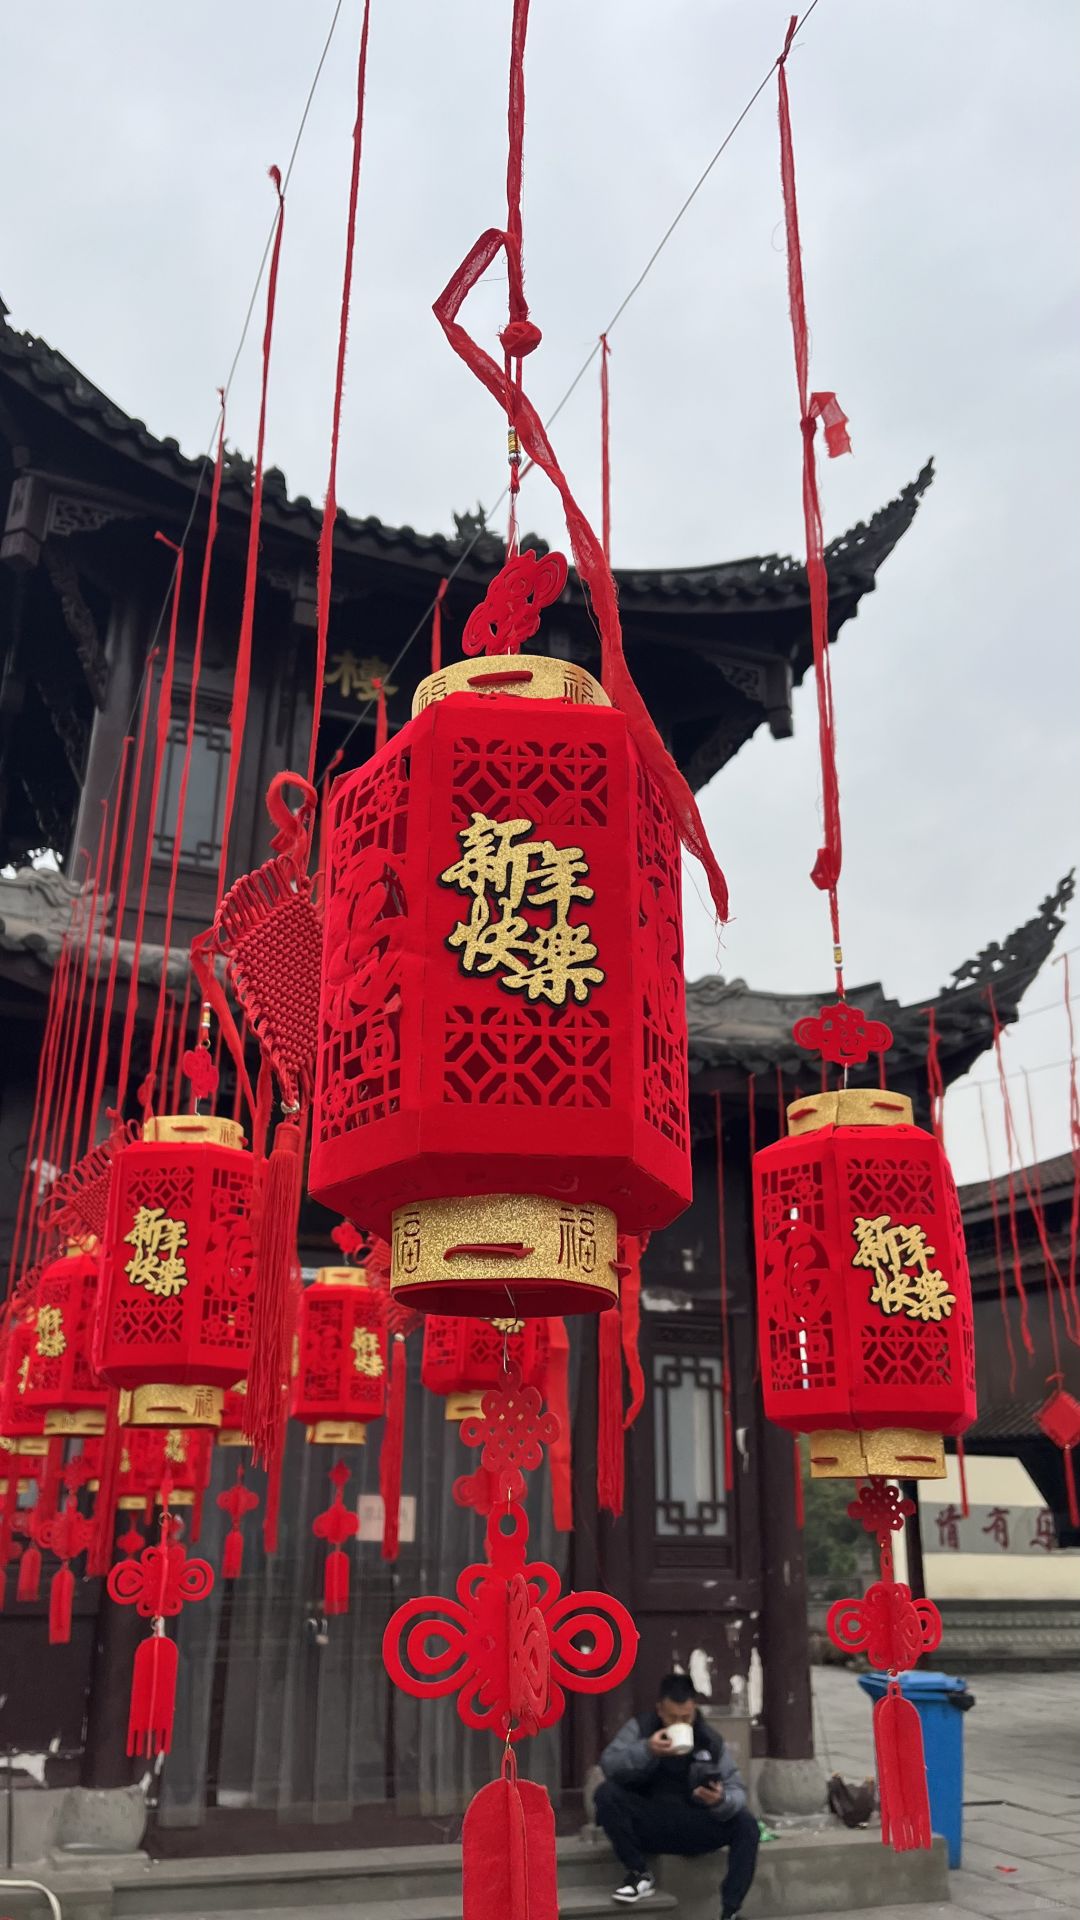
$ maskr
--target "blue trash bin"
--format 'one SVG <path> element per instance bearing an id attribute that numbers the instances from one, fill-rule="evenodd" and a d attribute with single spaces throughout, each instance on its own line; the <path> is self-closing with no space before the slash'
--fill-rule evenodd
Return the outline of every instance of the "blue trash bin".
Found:
<path id="1" fill-rule="evenodd" d="M 961 1865 L 963 1814 L 963 1713 L 975 1703 L 964 1679 L 942 1673 L 915 1671 L 900 1675 L 901 1690 L 917 1709 L 922 1727 L 932 1831 L 946 1838 L 949 1866 L 957 1869 Z M 858 1684 L 875 1702 L 883 1697 L 890 1682 L 887 1673 L 870 1672 L 859 1677 Z"/>

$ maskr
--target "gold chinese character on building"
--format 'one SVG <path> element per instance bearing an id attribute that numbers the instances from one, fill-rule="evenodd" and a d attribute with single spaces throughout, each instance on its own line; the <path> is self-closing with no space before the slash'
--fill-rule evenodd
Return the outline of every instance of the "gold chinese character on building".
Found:
<path id="1" fill-rule="evenodd" d="M 442 884 L 472 896 L 468 920 L 459 923 L 448 937 L 447 946 L 458 951 L 463 972 L 489 974 L 499 971 L 503 987 L 524 992 L 531 1002 L 543 998 L 555 1005 L 564 1005 L 569 992 L 578 1003 L 587 1000 L 591 988 L 604 982 L 605 972 L 591 964 L 598 955 L 588 924 L 569 920 L 572 905 L 594 899 L 594 889 L 584 883 L 589 868 L 580 847 L 557 848 L 550 840 L 528 840 L 533 823 L 524 817 L 500 823 L 475 812 L 469 825 L 458 833 L 462 856 L 439 876 Z M 547 923 L 536 924 L 519 910 L 523 907 L 548 911 Z"/>
<path id="2" fill-rule="evenodd" d="M 354 1329 L 352 1340 L 352 1349 L 354 1370 L 359 1374 L 369 1378 L 377 1378 L 385 1372 L 385 1364 L 377 1333 L 371 1329 L 358 1327 Z"/>
<path id="3" fill-rule="evenodd" d="M 358 658 L 350 649 L 330 654 L 324 676 L 324 686 L 338 688 L 343 699 L 363 703 L 375 699 L 380 684 L 385 697 L 391 697 L 398 689 L 387 682 L 388 665 L 376 657 Z"/>
<path id="4" fill-rule="evenodd" d="M 875 1277 L 869 1300 L 887 1315 L 901 1315 L 926 1323 L 949 1318 L 956 1301 L 941 1272 L 930 1264 L 937 1254 L 927 1242 L 924 1229 L 918 1225 L 894 1224 L 886 1214 L 872 1219 L 857 1217 L 852 1227 L 857 1249 L 852 1261 L 854 1267 L 867 1270 Z"/>
<path id="5" fill-rule="evenodd" d="M 163 1208 L 142 1206 L 137 1209 L 132 1228 L 123 1240 L 135 1250 L 124 1270 L 133 1285 L 144 1286 L 149 1293 L 165 1297 L 174 1297 L 187 1285 L 188 1275 L 182 1251 L 187 1245 L 187 1223 L 167 1216 Z"/>
<path id="6" fill-rule="evenodd" d="M 62 1314 L 59 1307 L 46 1305 L 38 1308 L 36 1322 L 36 1353 L 45 1358 L 57 1358 L 65 1352 L 67 1344 L 63 1326 Z"/>

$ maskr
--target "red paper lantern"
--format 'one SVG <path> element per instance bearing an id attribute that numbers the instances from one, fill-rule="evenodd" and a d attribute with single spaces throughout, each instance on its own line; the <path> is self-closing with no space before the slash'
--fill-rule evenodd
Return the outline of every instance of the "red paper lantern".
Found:
<path id="1" fill-rule="evenodd" d="M 41 1436 L 44 1431 L 44 1417 L 40 1408 L 26 1406 L 26 1390 L 36 1343 L 36 1288 L 38 1269 L 31 1269 L 22 1275 L 5 1307 L 0 1325 L 0 1435 L 12 1439 Z"/>
<path id="2" fill-rule="evenodd" d="M 151 1427 L 143 1428 L 132 1427 L 121 1430 L 116 1506 L 119 1511 L 146 1510 L 149 1515 L 165 1481 L 171 1482 L 170 1502 L 173 1508 L 199 1506 L 209 1483 L 212 1466 L 213 1434 L 207 1430 Z"/>
<path id="3" fill-rule="evenodd" d="M 123 1147 L 114 1162 L 93 1359 L 100 1376 L 130 1393 L 120 1408 L 125 1425 L 215 1426 L 220 1422 L 224 1392 L 246 1371 L 250 1351 L 255 1280 L 251 1227 L 253 1159 L 242 1147 L 242 1127 L 229 1119 L 176 1115 L 147 1121 L 143 1139 Z"/>
<path id="4" fill-rule="evenodd" d="M 309 1185 L 317 1200 L 391 1239 L 394 1292 L 422 1310 L 469 1312 L 494 1294 L 515 1315 L 602 1310 L 615 1302 L 616 1233 L 666 1226 L 691 1198 L 678 840 L 667 808 L 640 760 L 625 723 L 590 674 L 553 658 L 523 655 L 463 661 L 422 682 L 411 721 L 381 752 L 336 785 L 331 806 L 318 1080 Z"/>
<path id="5" fill-rule="evenodd" d="M 98 1255 L 75 1246 L 44 1264 L 37 1282 L 32 1310 L 33 1338 L 22 1396 L 25 1409 L 43 1415 L 45 1434 L 96 1435 L 104 1432 L 108 1390 L 96 1378 L 91 1364 L 90 1346 L 100 1264 Z"/>
<path id="6" fill-rule="evenodd" d="M 366 1439 L 366 1423 L 385 1414 L 388 1359 L 385 1296 L 368 1285 L 362 1268 L 328 1267 L 319 1270 L 313 1282 L 303 1290 L 298 1309 L 294 1373 L 289 1404 L 290 1417 L 306 1422 L 308 1442 L 332 1445 L 359 1445 Z"/>
<path id="7" fill-rule="evenodd" d="M 825 1476 L 939 1477 L 945 1473 L 942 1436 L 960 1434 L 976 1416 L 971 1295 L 959 1202 L 948 1161 L 936 1138 L 913 1125 L 910 1100 L 885 1091 L 859 1089 L 798 1099 L 788 1110 L 790 1134 L 756 1154 L 754 1164 L 761 1370 L 766 1415 L 781 1427 L 811 1436 L 811 1470 Z"/>
<path id="8" fill-rule="evenodd" d="M 524 1385 L 545 1391 L 550 1337 L 546 1321 L 503 1318 L 452 1317 L 433 1314 L 425 1316 L 421 1374 L 422 1385 L 430 1391 L 446 1397 L 446 1420 L 462 1420 L 479 1413 L 484 1392 L 503 1386 L 508 1370 L 518 1376 Z"/>

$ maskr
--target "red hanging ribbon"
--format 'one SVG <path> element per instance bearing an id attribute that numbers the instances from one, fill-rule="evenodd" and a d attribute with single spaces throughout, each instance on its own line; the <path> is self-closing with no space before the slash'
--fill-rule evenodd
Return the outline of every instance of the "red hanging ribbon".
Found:
<path id="1" fill-rule="evenodd" d="M 554 1317 L 548 1320 L 549 1346 L 545 1399 L 559 1426 L 559 1434 L 549 1443 L 548 1454 L 551 1489 L 553 1523 L 557 1531 L 566 1532 L 573 1530 L 572 1448 L 569 1402 L 569 1339 L 563 1318 Z"/>
<path id="2" fill-rule="evenodd" d="M 400 1534 L 400 1506 L 404 1445 L 407 1386 L 407 1353 L 405 1338 L 399 1334 L 392 1337 L 387 1412 L 379 1458 L 380 1491 L 383 1504 L 383 1528 L 381 1555 L 384 1560 L 393 1562 L 398 1558 Z"/>
<path id="3" fill-rule="evenodd" d="M 333 563 L 333 540 L 337 509 L 336 480 L 342 404 L 351 298 L 357 213 L 361 165 L 370 0 L 365 0 L 358 62 L 356 112 L 354 124 L 342 296 L 340 311 L 328 478 L 318 550 L 316 650 L 312 722 L 307 772 L 308 784 L 314 784 L 316 758 L 321 718 L 330 610 Z"/>
<path id="4" fill-rule="evenodd" d="M 262 373 L 243 600 L 233 680 L 233 695 L 230 710 L 230 752 L 221 831 L 221 846 L 216 893 L 216 905 L 224 896 L 228 871 L 232 819 L 239 776 L 249 693 L 264 480 L 263 470 L 268 389 L 274 320 L 285 208 L 280 170 L 275 166 L 268 171 L 277 196 L 277 212 L 270 262 L 262 348 Z"/>
<path id="5" fill-rule="evenodd" d="M 725 1488 L 730 1495 L 734 1486 L 734 1431 L 733 1427 L 730 1316 L 728 1288 L 726 1213 L 725 1201 L 722 1104 L 720 1092 L 714 1092 L 714 1114 L 715 1118 L 719 1277 L 720 1295 Z"/>
<path id="6" fill-rule="evenodd" d="M 440 581 L 435 598 L 432 616 L 431 651 L 430 671 L 434 674 L 440 670 L 442 665 L 442 610 L 449 584 L 448 578 L 444 577 Z"/>
<path id="7" fill-rule="evenodd" d="M 560 496 L 578 575 L 591 603 L 600 634 L 603 685 L 614 705 L 622 711 L 641 757 L 664 796 L 682 842 L 703 867 L 720 922 L 728 918 L 728 887 L 712 851 L 693 795 L 662 742 L 626 664 L 614 579 L 595 533 L 573 495 L 539 417 L 521 386 L 521 359 L 539 343 L 540 331 L 529 318 L 524 292 L 521 241 L 521 188 L 524 123 L 524 52 L 529 0 L 514 0 L 509 106 L 508 211 L 506 230 L 490 229 L 481 235 L 433 306 L 450 346 L 505 412 L 513 438 L 552 482 Z M 506 256 L 510 295 L 510 321 L 500 336 L 506 358 L 502 369 L 457 320 L 463 301 L 501 252 Z M 512 491 L 517 470 L 512 463 Z"/>
<path id="8" fill-rule="evenodd" d="M 598 1316 L 597 1505 L 615 1517 L 622 1514 L 624 1503 L 625 1453 L 622 1392 L 622 1359 L 621 1330 L 618 1310 L 610 1309 Z"/>
<path id="9" fill-rule="evenodd" d="M 927 1064 L 928 1096 L 932 1131 L 939 1142 L 944 1142 L 943 1107 L 945 1088 L 940 1060 L 940 1049 L 935 1006 L 931 1005 L 924 1009 L 928 1023 Z"/>
<path id="10" fill-rule="evenodd" d="M 1068 1030 L 1070 1083 L 1069 1088 L 1069 1111 L 1070 1145 L 1073 1164 L 1073 1191 L 1070 1221 L 1068 1282 L 1073 1324 L 1080 1331 L 1080 1301 L 1078 1297 L 1078 1281 L 1077 1264 L 1080 1239 L 1080 1084 L 1070 982 L 1069 953 L 1062 957 L 1064 984 L 1064 999 Z"/>
<path id="11" fill-rule="evenodd" d="M 850 451 L 847 422 L 834 393 L 809 393 L 809 344 L 786 67 L 786 61 L 799 20 L 792 15 L 778 67 L 781 169 L 787 245 L 789 306 L 792 325 L 803 448 L 802 490 L 806 549 L 806 567 L 817 697 L 824 836 L 810 877 L 829 897 L 837 992 L 843 998 L 844 988 L 838 893 L 842 864 L 842 841 L 828 626 L 828 584 L 814 442 L 816 424 L 822 420 L 829 457 Z"/>
<path id="12" fill-rule="evenodd" d="M 610 439 L 609 344 L 606 333 L 600 335 L 601 361 L 601 482 L 602 504 L 602 543 L 605 562 L 610 566 L 611 552 Z"/>

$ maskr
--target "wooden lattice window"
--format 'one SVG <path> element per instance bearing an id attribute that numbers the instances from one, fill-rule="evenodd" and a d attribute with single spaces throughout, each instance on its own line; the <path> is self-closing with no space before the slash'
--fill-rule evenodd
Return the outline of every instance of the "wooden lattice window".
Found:
<path id="1" fill-rule="evenodd" d="M 652 1366 L 654 1437 L 654 1530 L 657 1537 L 704 1541 L 727 1538 L 729 1522 L 724 1484 L 724 1449 L 722 1371 L 720 1354 L 685 1351 L 655 1351 Z"/>

